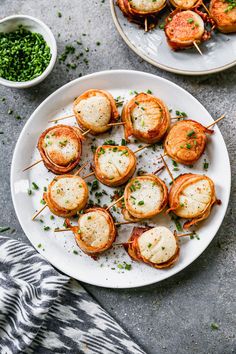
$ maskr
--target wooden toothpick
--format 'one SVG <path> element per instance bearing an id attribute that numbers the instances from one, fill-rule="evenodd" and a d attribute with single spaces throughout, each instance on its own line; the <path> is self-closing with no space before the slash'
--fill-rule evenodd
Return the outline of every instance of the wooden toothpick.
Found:
<path id="1" fill-rule="evenodd" d="M 107 212 L 112 206 L 113 206 L 118 203 L 118 202 L 124 198 L 123 194 L 122 196 L 110 204 L 106 209 Z"/>
<path id="2" fill-rule="evenodd" d="M 177 237 L 181 237 L 190 236 L 194 235 L 194 232 L 189 232 L 191 233 L 176 234 Z"/>
<path id="3" fill-rule="evenodd" d="M 170 176 L 174 185 L 175 181 L 175 180 L 166 162 L 164 159 L 164 158 L 161 154 L 161 158 Z"/>
<path id="4" fill-rule="evenodd" d="M 118 222 L 114 224 L 117 226 L 124 225 L 138 223 L 134 221 L 126 221 L 124 222 Z"/>
<path id="5" fill-rule="evenodd" d="M 76 172 L 74 175 L 76 176 L 80 174 L 80 173 L 88 164 L 88 162 L 87 162 L 81 166 Z"/>
<path id="6" fill-rule="evenodd" d="M 24 171 L 21 172 L 24 172 L 33 167 L 41 162 L 43 162 L 43 159 L 39 159 L 41 160 L 38 160 L 29 166 L 22 170 Z"/>
<path id="7" fill-rule="evenodd" d="M 58 228 L 54 229 L 54 232 L 58 232 L 57 233 L 61 232 L 65 232 L 72 231 L 71 228 L 57 229 Z M 117 226 L 121 225 L 132 224 L 136 222 L 132 222 L 126 221 L 128 222 L 118 222 L 114 224 Z"/>
<path id="8" fill-rule="evenodd" d="M 83 132 L 82 135 L 83 136 L 87 135 L 91 130 L 92 129 L 88 129 L 88 130 Z"/>
<path id="9" fill-rule="evenodd" d="M 33 215 L 32 220 L 34 221 L 39 214 L 49 205 L 45 204 L 42 208 Z"/>
<path id="10" fill-rule="evenodd" d="M 75 117 L 75 116 L 73 113 L 72 115 L 68 115 L 61 117 L 60 117 L 56 119 L 50 120 L 49 123 L 54 122 L 55 122 L 66 119 L 73 117 Z"/>
<path id="11" fill-rule="evenodd" d="M 208 14 L 210 17 L 211 15 L 209 9 L 207 8 L 203 1 L 202 0 L 202 5 L 205 10 Z"/>
<path id="12" fill-rule="evenodd" d="M 186 118 L 186 116 L 180 115 L 178 116 L 171 117 L 171 120 L 177 120 L 182 118 Z"/>
<path id="13" fill-rule="evenodd" d="M 193 42 L 193 43 L 195 47 L 200 54 L 202 57 L 203 55 L 203 54 L 197 43 L 194 41 Z"/>
<path id="14" fill-rule="evenodd" d="M 95 175 L 95 172 L 92 172 L 87 175 L 82 178 L 85 179 L 93 175 Z"/>
<path id="15" fill-rule="evenodd" d="M 140 151 L 151 146 L 151 144 L 146 144 L 148 145 L 145 145 L 141 147 L 134 151 L 134 154 L 138 153 Z"/>
<path id="16" fill-rule="evenodd" d="M 62 232 L 72 231 L 71 228 L 67 228 L 65 229 L 54 229 L 54 232 L 59 232 L 57 233 Z"/>
<path id="17" fill-rule="evenodd" d="M 159 172 L 163 170 L 165 168 L 165 164 L 164 166 L 159 167 L 159 168 L 151 174 L 155 175 Z"/>
<path id="18" fill-rule="evenodd" d="M 124 125 L 127 123 L 123 122 L 118 122 L 114 123 L 110 123 L 106 125 L 108 126 L 117 126 Z"/>
<path id="19" fill-rule="evenodd" d="M 148 19 L 149 18 L 145 17 L 144 26 L 145 24 L 145 32 L 148 32 Z"/>
<path id="20" fill-rule="evenodd" d="M 224 118 L 225 118 L 226 113 L 225 115 L 225 113 L 222 115 L 212 123 L 206 127 L 208 129 L 213 126 Z"/>
<path id="21" fill-rule="evenodd" d="M 180 237 L 191 236 L 195 233 L 194 232 L 182 234 L 177 234 L 175 229 L 174 234 L 175 236 Z M 133 242 L 134 241 L 130 241 L 126 242 L 118 243 L 113 243 L 112 247 L 113 246 L 123 246 L 125 244 L 132 244 Z"/>

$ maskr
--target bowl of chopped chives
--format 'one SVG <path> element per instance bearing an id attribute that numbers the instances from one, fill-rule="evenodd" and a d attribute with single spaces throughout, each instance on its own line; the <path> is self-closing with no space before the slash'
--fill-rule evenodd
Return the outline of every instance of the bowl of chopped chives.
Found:
<path id="1" fill-rule="evenodd" d="M 55 38 L 48 26 L 41 21 L 33 17 L 25 15 L 13 15 L 0 20 L 0 84 L 13 88 L 27 88 L 36 85 L 45 79 L 52 70 L 55 64 L 57 55 L 57 47 Z"/>

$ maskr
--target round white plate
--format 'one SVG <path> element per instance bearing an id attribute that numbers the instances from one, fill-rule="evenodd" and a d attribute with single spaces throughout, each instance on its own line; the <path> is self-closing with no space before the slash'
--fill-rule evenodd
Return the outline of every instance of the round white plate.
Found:
<path id="1" fill-rule="evenodd" d="M 210 138 L 205 154 L 193 168 L 184 167 L 179 165 L 180 171 L 174 172 L 174 176 L 187 171 L 205 173 L 202 166 L 205 158 L 209 163 L 209 169 L 206 173 L 215 181 L 217 197 L 222 201 L 222 206 L 214 206 L 211 215 L 206 221 L 201 223 L 198 232 L 200 240 L 185 238 L 181 240 L 181 252 L 180 259 L 172 269 L 158 270 L 137 262 L 132 262 L 122 247 L 116 247 L 106 252 L 96 261 L 81 252 L 75 243 L 72 233 L 68 232 L 60 233 L 53 233 L 54 228 L 63 226 L 64 219 L 57 217 L 51 221 L 49 209 L 45 209 L 35 222 L 31 221 L 32 216 L 36 210 L 42 207 L 40 203 L 44 188 L 55 176 L 47 170 L 42 163 L 25 172 L 21 170 L 39 158 L 39 153 L 36 148 L 38 137 L 49 125 L 48 120 L 71 113 L 73 99 L 87 90 L 93 88 L 108 90 L 115 97 L 120 96 L 126 100 L 132 97 L 131 91 L 144 91 L 151 90 L 153 94 L 161 98 L 175 114 L 175 110 L 185 111 L 190 117 L 206 125 L 212 123 L 212 118 L 203 106 L 190 94 L 178 86 L 162 78 L 142 72 L 120 70 L 95 73 L 73 81 L 67 84 L 48 97 L 34 112 L 23 129 L 16 146 L 13 158 L 11 172 L 11 188 L 13 201 L 17 216 L 25 233 L 31 242 L 42 255 L 57 268 L 68 275 L 82 281 L 95 285 L 114 288 L 127 288 L 141 286 L 157 282 L 174 275 L 194 261 L 205 249 L 213 238 L 221 224 L 226 211 L 230 192 L 230 165 L 226 147 L 219 129 L 215 126 L 215 132 Z M 91 145 L 101 145 L 106 139 L 113 139 L 119 144 L 123 136 L 123 127 L 113 127 L 112 132 L 101 135 L 96 138 L 87 137 L 83 147 L 82 163 L 92 159 Z M 156 146 L 156 150 L 150 148 L 139 153 L 138 158 L 138 167 L 150 172 L 157 169 L 157 158 L 163 150 L 160 146 Z M 174 231 L 175 226 L 170 217 L 163 214 L 149 221 L 149 225 L 160 224 L 168 226 Z M 132 229 L 133 225 L 126 225 L 119 228 L 118 242 L 127 240 Z M 114 189 L 104 186 L 99 183 L 100 187 L 98 191 L 107 190 L 108 196 L 104 195 L 101 199 L 101 205 L 110 203 L 109 195 L 113 194 Z M 29 196 L 27 191 L 32 185 L 34 181 L 40 187 Z M 169 186 L 170 178 L 164 170 L 160 175 Z M 132 265 L 130 270 L 120 268 L 124 262 Z M 64 124 L 76 125 L 74 119 L 64 120 Z M 117 220 L 122 220 L 122 216 L 112 211 Z M 130 144 L 130 148 L 135 149 L 139 143 Z M 44 231 L 44 226 L 50 226 L 50 231 Z M 168 159 L 168 163 L 172 170 L 172 161 Z M 91 199 L 95 198 L 93 193 Z M 88 171 L 84 171 L 83 176 Z"/>
<path id="2" fill-rule="evenodd" d="M 168 45 L 165 37 L 164 30 L 159 29 L 159 25 L 164 23 L 164 20 L 168 14 L 168 10 L 166 10 L 160 18 L 158 25 L 155 29 L 146 33 L 144 30 L 137 25 L 128 21 L 116 4 L 116 0 L 110 0 L 111 13 L 116 27 L 119 33 L 128 46 L 138 55 L 148 62 L 155 66 L 170 72 L 188 75 L 202 75 L 214 73 L 230 68 L 236 64 L 236 34 L 227 34 L 229 35 L 218 33 L 213 35 L 211 39 L 200 45 L 200 47 L 203 53 L 203 57 L 198 53 L 195 48 L 176 52 L 172 51 Z"/>

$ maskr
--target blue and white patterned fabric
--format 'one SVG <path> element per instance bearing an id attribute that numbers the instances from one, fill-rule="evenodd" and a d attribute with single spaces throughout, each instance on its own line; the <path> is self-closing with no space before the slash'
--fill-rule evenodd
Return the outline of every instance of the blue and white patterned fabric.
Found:
<path id="1" fill-rule="evenodd" d="M 143 350 L 137 345 L 117 323 L 114 319 L 107 314 L 76 281 L 62 275 L 49 264 L 32 247 L 0 235 L 0 354 L 24 353 L 28 354 L 32 353 L 43 354 L 51 353 L 96 354 L 145 354 Z"/>

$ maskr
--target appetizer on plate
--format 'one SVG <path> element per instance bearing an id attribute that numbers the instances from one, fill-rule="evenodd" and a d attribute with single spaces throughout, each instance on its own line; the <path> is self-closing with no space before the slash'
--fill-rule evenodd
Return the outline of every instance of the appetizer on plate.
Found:
<path id="1" fill-rule="evenodd" d="M 119 113 L 117 109 L 115 101 L 111 94 L 104 90 L 90 89 L 74 100 L 73 106 L 73 110 L 78 124 L 82 127 L 89 130 L 90 134 L 96 135 L 105 132 L 110 129 L 109 123 L 116 121 L 119 117 Z"/>
<path id="2" fill-rule="evenodd" d="M 214 28 L 213 22 L 208 15 L 201 12 L 196 9 L 186 10 L 176 9 L 166 18 L 165 31 L 167 41 L 172 50 L 178 50 L 187 48 L 195 46 L 209 39 Z M 209 23 L 212 27 L 208 30 L 204 25 Z"/>
<path id="3" fill-rule="evenodd" d="M 39 139 L 37 147 L 39 151 L 43 161 L 45 167 L 51 171 L 56 174 L 64 174 L 74 169 L 78 164 L 80 160 L 82 152 L 82 142 L 81 142 L 83 138 L 78 128 L 64 125 L 59 125 L 49 128 L 42 133 Z"/>
<path id="4" fill-rule="evenodd" d="M 206 146 L 207 140 L 207 134 L 212 134 L 214 130 L 211 130 L 197 122 L 189 119 L 187 120 L 179 121 L 174 124 L 167 135 L 164 144 L 164 150 L 167 155 L 175 161 L 185 165 L 192 165 L 200 158 L 204 151 Z"/>
<path id="5" fill-rule="evenodd" d="M 122 120 L 125 124 L 124 127 L 126 140 L 129 140 L 129 137 L 132 136 L 144 142 L 152 144 L 157 142 L 161 140 L 164 136 L 170 124 L 170 116 L 169 111 L 166 105 L 158 98 L 150 94 L 146 93 L 139 93 L 128 102 L 124 107 L 122 113 Z"/>
<path id="6" fill-rule="evenodd" d="M 68 217 L 76 215 L 80 211 L 86 206 L 88 199 L 88 194 L 89 194 L 87 185 L 81 177 L 72 175 L 64 175 L 55 177 L 49 185 L 46 192 L 44 193 L 43 198 L 50 210 L 54 214 L 58 216 L 64 217 Z"/>
<path id="7" fill-rule="evenodd" d="M 175 180 L 171 187 L 169 194 L 169 208 L 167 212 L 173 211 L 176 215 L 182 218 L 187 219 L 191 219 L 188 221 L 184 224 L 184 229 L 188 228 L 207 218 L 210 214 L 211 210 L 213 206 L 217 201 L 215 190 L 214 182 L 208 177 L 204 175 L 193 174 L 191 173 L 187 173 L 179 176 Z"/>
<path id="8" fill-rule="evenodd" d="M 229 33 L 236 32 L 236 6 L 235 2 L 219 0 L 211 0 L 209 9 L 210 13 L 216 24 L 217 29 L 222 32 L 225 33 Z"/>
<path id="9" fill-rule="evenodd" d="M 67 227 L 73 231 L 75 238 L 76 243 L 83 252 L 93 257 L 95 257 L 100 253 L 110 248 L 115 240 L 117 233 L 115 225 L 113 219 L 111 215 L 108 211 L 103 208 L 98 207 L 94 207 L 86 210 L 79 216 L 78 222 L 78 226 L 71 226 L 69 220 L 66 220 Z"/>
<path id="10" fill-rule="evenodd" d="M 142 26 L 147 30 L 153 28 L 156 24 L 158 20 L 157 16 L 162 9 L 166 6 L 166 0 L 154 0 L 156 1 L 150 0 L 117 0 L 117 3 L 124 15 L 131 21 L 137 23 Z"/>
<path id="11" fill-rule="evenodd" d="M 131 178 L 135 171 L 136 167 L 136 158 L 133 152 L 126 146 L 117 146 L 105 145 L 97 148 L 97 149 L 94 155 L 94 171 L 97 179 L 102 183 L 111 187 L 115 187 L 124 184 Z"/>
<path id="12" fill-rule="evenodd" d="M 170 3 L 176 8 L 184 10 L 188 10 L 193 8 L 196 7 L 200 6 L 202 2 L 202 0 L 170 0 Z"/>
<path id="13" fill-rule="evenodd" d="M 153 267 L 158 269 L 167 268 L 173 265 L 178 260 L 180 251 L 178 239 L 176 235 L 171 232 L 168 228 L 161 226 L 151 228 L 149 227 L 134 227 L 131 235 L 127 243 L 124 244 L 124 246 L 131 258 L 136 261 L 143 262 Z"/>
<path id="14" fill-rule="evenodd" d="M 150 218 L 162 212 L 162 210 L 166 207 L 168 200 L 168 190 L 164 182 L 158 177 L 152 174 L 146 174 L 148 175 L 139 176 L 132 178 L 126 186 L 124 193 L 124 200 L 125 208 L 132 217 L 138 219 Z"/>

